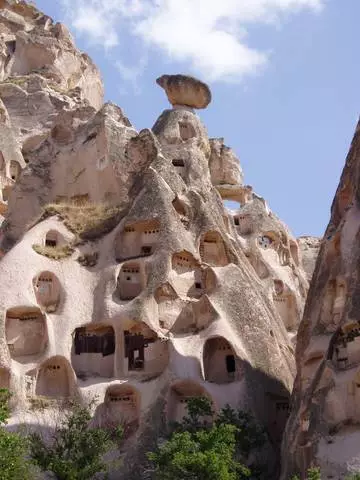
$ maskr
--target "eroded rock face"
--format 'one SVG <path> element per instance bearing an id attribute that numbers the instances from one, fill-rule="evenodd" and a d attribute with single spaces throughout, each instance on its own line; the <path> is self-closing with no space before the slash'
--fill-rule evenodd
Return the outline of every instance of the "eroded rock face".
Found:
<path id="1" fill-rule="evenodd" d="M 76 112 L 86 112 L 89 119 L 103 103 L 103 86 L 97 69 L 88 56 L 78 51 L 66 27 L 60 24 L 54 24 L 51 18 L 41 13 L 33 6 L 21 1 L 2 0 L 1 4 L 0 17 L 0 150 L 0 211 L 5 213 L 11 196 L 12 188 L 30 159 L 31 155 L 50 135 L 50 133 L 62 116 L 77 116 Z"/>
<path id="2" fill-rule="evenodd" d="M 209 139 L 204 125 L 191 108 L 204 108 L 211 98 L 207 86 L 186 76 L 168 76 L 161 81 L 175 107 L 162 113 L 152 128 L 137 132 L 119 107 L 109 104 L 98 106 L 91 96 L 97 89 L 92 62 L 76 50 L 65 27 L 53 25 L 50 19 L 25 3 L 5 1 L 0 23 L 6 35 L 14 35 L 20 46 L 3 66 L 0 149 L 1 225 L 0 312 L 4 320 L 0 338 L 0 386 L 11 387 L 17 406 L 24 410 L 41 395 L 56 400 L 75 395 L 81 398 L 97 397 L 99 402 L 93 422 L 100 425 L 126 423 L 126 434 L 132 441 L 125 445 L 126 455 L 118 478 L 142 479 L 143 459 L 171 420 L 182 420 L 188 397 L 206 395 L 217 410 L 228 404 L 236 408 L 249 409 L 268 430 L 268 474 L 275 479 L 279 473 L 277 453 L 287 415 L 294 373 L 293 342 L 301 315 L 307 284 L 297 241 L 251 186 L 243 184 L 243 176 L 237 157 L 222 139 Z M 63 71 L 67 86 L 59 79 Z M 34 343 L 34 330 L 41 341 Z M 34 71 L 36 61 L 44 65 Z M 84 72 L 79 79 L 73 72 Z"/>
<path id="3" fill-rule="evenodd" d="M 158 78 L 156 81 L 166 92 L 169 102 L 174 106 L 186 106 L 199 109 L 206 108 L 211 100 L 211 93 L 209 87 L 204 83 L 193 77 L 179 74 L 177 75 L 164 75 Z"/>
<path id="4" fill-rule="evenodd" d="M 302 258 L 302 264 L 307 276 L 308 281 L 310 282 L 314 271 L 317 258 L 320 249 L 321 243 L 321 239 L 317 237 L 307 236 L 302 236 L 297 239 L 299 246 Z"/>
<path id="5" fill-rule="evenodd" d="M 331 209 L 331 218 L 322 242 L 305 308 L 304 317 L 299 329 L 296 357 L 297 365 L 297 374 L 294 390 L 293 408 L 287 427 L 283 447 L 283 480 L 288 479 L 291 472 L 303 472 L 312 464 L 320 465 L 324 478 L 345 478 L 349 472 L 359 470 L 360 449 L 358 439 L 360 435 L 359 396 L 360 389 L 359 370 L 360 353 L 359 332 L 359 271 L 360 261 L 359 238 L 360 227 L 359 186 L 360 159 L 359 155 L 360 137 L 360 129 L 358 124 Z"/>
<path id="6" fill-rule="evenodd" d="M 212 183 L 215 185 L 241 185 L 243 182 L 243 174 L 241 169 L 239 160 L 231 149 L 224 144 L 224 138 L 214 138 L 210 140 L 211 153 L 209 161 L 209 166 Z"/>

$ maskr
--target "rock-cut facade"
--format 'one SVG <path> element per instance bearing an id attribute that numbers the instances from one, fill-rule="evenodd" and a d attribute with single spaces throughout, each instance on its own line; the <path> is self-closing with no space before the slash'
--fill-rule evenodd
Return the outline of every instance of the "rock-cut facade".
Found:
<path id="1" fill-rule="evenodd" d="M 68 30 L 23 1 L 0 0 L 0 250 L 0 311 L 2 316 L 0 335 L 0 385 L 13 391 L 13 422 L 32 421 L 33 409 L 45 398 L 52 408 L 65 399 L 75 397 L 83 400 L 97 398 L 94 422 L 101 425 L 125 424 L 124 460 L 119 478 L 140 478 L 144 454 L 164 435 L 171 421 L 181 420 L 185 414 L 188 397 L 208 396 L 216 412 L 226 405 L 251 411 L 269 432 L 268 465 L 274 479 L 278 468 L 277 452 L 289 410 L 289 398 L 295 373 L 294 345 L 312 270 L 312 256 L 303 270 L 301 246 L 261 197 L 245 184 L 238 159 L 222 138 L 210 138 L 195 109 L 207 107 L 212 98 L 208 85 L 187 75 L 165 75 L 158 80 L 172 106 L 161 113 L 152 128 L 137 132 L 121 109 L 113 104 L 103 104 L 103 88 L 99 73 L 87 55 L 78 51 Z"/>

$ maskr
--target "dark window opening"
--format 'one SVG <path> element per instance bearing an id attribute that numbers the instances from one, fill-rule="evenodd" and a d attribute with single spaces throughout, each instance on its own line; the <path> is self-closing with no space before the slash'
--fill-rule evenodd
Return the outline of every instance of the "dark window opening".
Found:
<path id="1" fill-rule="evenodd" d="M 228 373 L 234 373 L 236 369 L 235 363 L 235 359 L 234 355 L 227 355 L 226 358 L 226 368 Z"/>
<path id="2" fill-rule="evenodd" d="M 103 356 L 113 355 L 115 351 L 115 339 L 114 332 L 109 330 L 105 333 L 91 333 L 84 328 L 78 328 L 75 332 L 74 344 L 75 350 L 75 354 L 79 355 L 82 353 L 102 353 Z"/>
<path id="3" fill-rule="evenodd" d="M 9 41 L 5 42 L 6 44 L 7 52 L 9 55 L 13 55 L 11 54 L 15 53 L 16 45 L 16 41 L 14 40 L 13 41 Z"/>
<path id="4" fill-rule="evenodd" d="M 178 167 L 184 167 L 185 165 L 183 160 L 181 159 L 173 159 L 172 162 L 173 166 Z"/>
<path id="5" fill-rule="evenodd" d="M 141 334 L 132 334 L 128 331 L 124 331 L 125 343 L 125 358 L 128 358 L 128 370 L 143 370 L 145 365 L 145 348 L 147 348 L 149 343 L 155 342 L 155 339 L 146 338 Z"/>
<path id="6" fill-rule="evenodd" d="M 199 282 L 195 282 L 195 288 L 197 289 L 201 289 L 202 287 L 201 288 L 201 283 Z"/>
<path id="7" fill-rule="evenodd" d="M 150 255 L 152 252 L 152 247 L 150 246 L 142 246 L 141 249 L 141 253 L 144 255 Z"/>
<path id="8" fill-rule="evenodd" d="M 238 226 L 240 225 L 239 218 L 238 217 L 234 217 L 234 223 L 237 227 Z"/>
<path id="9" fill-rule="evenodd" d="M 50 247 L 55 247 L 57 246 L 57 242 L 56 240 L 46 239 L 45 242 L 45 246 Z"/>
<path id="10" fill-rule="evenodd" d="M 84 144 L 92 140 L 97 137 L 97 132 L 94 132 L 90 134 L 83 142 L 83 144 Z"/>

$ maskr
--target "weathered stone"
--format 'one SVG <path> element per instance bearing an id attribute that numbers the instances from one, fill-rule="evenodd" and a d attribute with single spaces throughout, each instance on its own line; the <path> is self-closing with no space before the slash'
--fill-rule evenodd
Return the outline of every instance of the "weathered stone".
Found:
<path id="1" fill-rule="evenodd" d="M 359 440 L 360 436 L 359 396 L 360 388 L 359 368 L 360 362 L 360 326 L 359 322 L 360 304 L 359 274 L 360 258 L 359 238 L 360 232 L 359 180 L 360 166 L 360 125 L 358 124 L 331 209 L 331 218 L 322 241 L 307 300 L 303 319 L 299 327 L 297 345 L 297 375 L 294 388 L 293 408 L 289 419 L 283 444 L 282 479 L 286 480 L 295 472 L 304 476 L 307 468 L 313 464 L 321 466 L 322 478 L 344 478 L 352 472 L 359 470 L 360 460 Z M 305 238 L 305 242 L 313 249 L 314 241 Z"/>
<path id="2" fill-rule="evenodd" d="M 222 139 L 209 139 L 205 127 L 192 108 L 205 108 L 211 98 L 208 87 L 194 78 L 178 75 L 158 79 L 175 108 L 163 111 L 151 130 L 136 131 L 121 109 L 114 104 L 102 104 L 102 85 L 98 72 L 87 55 L 78 52 L 67 29 L 24 2 L 0 0 L 3 9 L 0 16 L 0 97 L 0 257 L 0 311 L 3 321 L 0 338 L 0 386 L 10 387 L 20 411 L 26 411 L 30 424 L 35 417 L 28 407 L 40 394 L 56 401 L 67 396 L 96 397 L 99 402 L 93 423 L 103 425 L 126 423 L 125 431 L 132 441 L 124 444 L 124 460 L 116 478 L 142 479 L 145 453 L 150 450 L 169 420 L 180 420 L 186 412 L 186 398 L 202 395 L 209 397 L 217 409 L 226 405 L 251 411 L 269 432 L 265 458 L 269 478 L 277 478 L 279 466 L 277 453 L 287 415 L 294 374 L 293 346 L 308 286 L 297 241 L 251 186 L 243 184 L 243 174 L 237 157 Z M 320 390 L 330 388 L 334 377 L 327 371 L 319 385 Z M 20 420 L 15 413 L 12 422 Z"/>
<path id="3" fill-rule="evenodd" d="M 211 93 L 209 87 L 204 83 L 193 77 L 179 74 L 177 75 L 164 75 L 158 78 L 156 81 L 166 92 L 169 102 L 174 106 L 186 106 L 192 108 L 202 109 L 207 107 L 211 100 Z"/>
<path id="4" fill-rule="evenodd" d="M 321 243 L 321 239 L 317 237 L 306 236 L 302 236 L 297 239 L 299 246 L 302 258 L 303 267 L 306 273 L 308 281 L 310 282 L 314 271 L 317 258 L 320 249 Z"/>

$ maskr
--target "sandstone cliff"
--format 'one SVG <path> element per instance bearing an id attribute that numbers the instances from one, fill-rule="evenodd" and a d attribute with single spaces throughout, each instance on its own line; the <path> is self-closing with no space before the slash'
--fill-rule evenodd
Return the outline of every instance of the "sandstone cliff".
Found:
<path id="1" fill-rule="evenodd" d="M 102 85 L 96 68 L 85 54 L 78 52 L 67 29 L 23 2 L 0 1 L 0 73 L 1 120 L 0 131 L 0 212 L 4 219 L 1 226 L 0 307 L 3 316 L 0 338 L 0 383 L 14 391 L 14 424 L 26 413 L 29 424 L 33 421 L 28 408 L 44 397 L 54 402 L 75 395 L 81 398 L 97 395 L 98 403 L 94 421 L 100 424 L 126 423 L 126 455 L 121 475 L 140 478 L 142 456 L 165 430 L 169 421 L 183 418 L 189 396 L 208 395 L 216 410 L 227 404 L 249 410 L 268 428 L 270 441 L 268 462 L 270 475 L 276 476 L 276 454 L 287 417 L 294 372 L 293 346 L 308 287 L 298 242 L 252 187 L 244 184 L 238 159 L 222 138 L 210 139 L 194 108 L 205 108 L 211 100 L 210 89 L 201 81 L 182 75 L 160 77 L 159 81 L 173 106 L 162 113 L 151 130 L 136 131 L 119 107 L 111 104 L 102 105 Z"/>
<path id="2" fill-rule="evenodd" d="M 344 478 L 348 472 L 360 470 L 359 423 L 359 397 L 360 393 L 359 368 L 359 340 L 360 336 L 358 310 L 360 296 L 359 287 L 359 239 L 360 217 L 359 201 L 360 143 L 360 127 L 358 124 L 331 209 L 331 216 L 318 257 L 308 296 L 303 319 L 299 329 L 296 353 L 297 373 L 295 384 L 292 410 L 287 427 L 283 447 L 283 480 L 289 478 L 290 472 L 299 471 L 303 473 L 311 464 L 320 465 L 324 478 Z"/>

